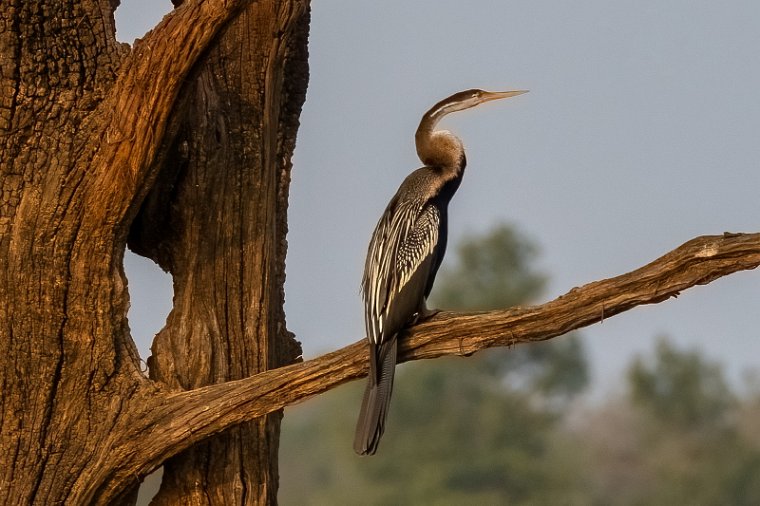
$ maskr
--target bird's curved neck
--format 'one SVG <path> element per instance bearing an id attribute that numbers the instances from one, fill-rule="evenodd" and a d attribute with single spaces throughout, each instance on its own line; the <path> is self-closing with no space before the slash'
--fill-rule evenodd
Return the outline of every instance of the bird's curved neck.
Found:
<path id="1" fill-rule="evenodd" d="M 437 104 L 423 116 L 415 135 L 415 141 L 417 153 L 421 161 L 427 166 L 443 168 L 454 173 L 459 173 L 464 167 L 465 158 L 463 145 L 460 139 L 450 132 L 445 130 L 434 130 L 437 124 L 447 112 Z"/>

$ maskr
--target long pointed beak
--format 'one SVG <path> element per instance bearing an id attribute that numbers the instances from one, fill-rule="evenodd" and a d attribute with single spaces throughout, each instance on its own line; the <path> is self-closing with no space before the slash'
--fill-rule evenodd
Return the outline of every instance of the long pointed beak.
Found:
<path id="1" fill-rule="evenodd" d="M 490 92 L 484 91 L 482 97 L 483 102 L 495 100 L 508 98 L 520 95 L 528 92 L 528 90 L 513 90 L 515 91 L 510 91 Z"/>

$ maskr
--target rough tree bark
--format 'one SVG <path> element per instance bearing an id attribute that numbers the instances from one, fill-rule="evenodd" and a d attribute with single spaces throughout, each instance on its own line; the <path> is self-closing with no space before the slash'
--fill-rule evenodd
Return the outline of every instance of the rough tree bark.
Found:
<path id="1" fill-rule="evenodd" d="M 292 362 L 301 352 L 285 330 L 284 297 L 286 212 L 291 155 L 305 90 L 307 17 L 300 8 L 274 2 L 259 2 L 244 11 L 223 30 L 188 78 L 173 109 L 170 126 L 157 160 L 159 177 L 131 228 L 129 248 L 154 260 L 174 276 L 174 308 L 165 327 L 156 337 L 149 362 L 151 378 L 175 389 L 187 389 L 245 377 Z M 191 505 L 272 504 L 276 502 L 280 411 L 233 428 L 165 462 L 161 488 L 152 505 Z"/>
<path id="2" fill-rule="evenodd" d="M 0 502 L 7 504 L 74 504 L 132 502 L 140 475 L 190 445 L 158 437 L 150 444 L 163 455 L 144 468 L 113 476 L 119 459 L 113 449 L 128 440 L 141 407 L 164 405 L 167 391 L 240 378 L 293 361 L 300 351 L 285 329 L 283 294 L 287 195 L 291 154 L 307 81 L 306 52 L 308 1 L 187 1 L 132 49 L 116 42 L 113 18 L 116 1 L 9 0 L 0 5 L 2 207 L 0 211 L 0 323 L 3 348 L 0 452 L 3 456 Z M 225 431 L 167 462 L 166 481 L 156 501 L 162 504 L 270 504 L 276 501 L 279 413 Z M 174 274 L 176 292 L 174 310 L 154 345 L 150 381 L 143 376 L 126 321 L 128 302 L 122 260 L 128 233 L 131 246 Z"/>
<path id="3" fill-rule="evenodd" d="M 115 41 L 112 13 L 119 0 L 4 0 L 0 5 L 0 343 L 0 504 L 131 504 L 139 480 L 166 462 L 168 476 L 157 500 L 160 504 L 274 504 L 280 408 L 367 373 L 367 351 L 362 341 L 314 360 L 272 369 L 294 360 L 299 351 L 286 330 L 282 306 L 288 178 L 297 121 L 305 90 L 308 0 L 187 0 L 132 49 Z M 542 306 L 472 314 L 442 313 L 409 331 L 400 349 L 403 360 L 472 353 L 483 348 L 547 339 L 643 304 L 660 302 L 692 286 L 760 265 L 760 234 L 698 238 L 632 273 L 586 285 Z M 131 247 L 171 271 L 175 281 L 174 310 L 154 343 L 150 379 L 143 375 L 126 320 L 128 299 L 122 261 L 128 239 Z"/>

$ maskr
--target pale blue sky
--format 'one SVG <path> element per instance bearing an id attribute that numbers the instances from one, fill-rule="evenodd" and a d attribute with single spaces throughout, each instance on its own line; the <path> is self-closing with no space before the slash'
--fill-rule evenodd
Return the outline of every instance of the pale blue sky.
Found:
<path id="1" fill-rule="evenodd" d="M 697 235 L 759 231 L 760 89 L 760 3 L 754 0 L 720 2 L 689 0 L 623 2 L 611 1 L 426 1 L 314 0 L 310 44 L 311 78 L 294 160 L 286 286 L 288 326 L 302 342 L 306 358 L 358 340 L 363 334 L 359 284 L 367 242 L 378 216 L 404 177 L 418 166 L 412 136 L 422 113 L 436 101 L 462 88 L 531 89 L 530 94 L 446 118 L 445 126 L 462 137 L 468 153 L 468 173 L 449 210 L 452 244 L 467 231 L 482 231 L 503 219 L 515 223 L 543 247 L 538 264 L 552 277 L 547 301 L 577 285 L 630 271 Z M 681 345 L 694 345 L 724 365 L 735 380 L 745 368 L 759 366 L 760 275 L 749 271 L 685 292 L 677 299 L 631 311 L 584 330 L 596 379 L 606 388 L 615 385 L 634 353 L 651 350 L 656 335 L 667 334 Z M 132 306 L 130 324 L 143 356 L 170 307 L 171 285 L 132 255 L 127 260 Z M 153 26 L 171 7 L 169 0 L 123 0 L 117 14 L 118 37 L 129 42 Z"/>

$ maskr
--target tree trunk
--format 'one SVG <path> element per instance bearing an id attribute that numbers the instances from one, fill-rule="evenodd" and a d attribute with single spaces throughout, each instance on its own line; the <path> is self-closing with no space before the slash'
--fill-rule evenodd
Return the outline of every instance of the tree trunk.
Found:
<path id="1" fill-rule="evenodd" d="M 202 405 L 182 402 L 167 389 L 186 388 L 243 377 L 293 360 L 298 352 L 286 330 L 282 305 L 288 180 L 298 116 L 306 88 L 307 5 L 296 1 L 187 1 L 132 50 L 114 39 L 113 0 L 53 1 L 7 0 L 0 5 L 0 338 L 4 352 L 0 361 L 0 455 L 0 504 L 102 504 L 131 501 L 140 478 L 170 457 L 240 421 L 208 426 L 224 407 L 206 403 L 207 419 L 198 425 L 178 419 Z M 274 503 L 277 484 L 276 461 L 280 414 L 274 414 L 233 429 L 170 461 L 163 501 L 174 504 L 237 504 Z M 134 248 L 155 259 L 175 276 L 175 309 L 155 345 L 150 381 L 142 374 L 126 318 L 129 300 L 121 261 L 130 229 Z M 151 197 L 134 220 L 148 192 Z"/>
<path id="2" fill-rule="evenodd" d="M 129 244 L 132 249 L 154 259 L 174 276 L 174 308 L 164 329 L 156 336 L 150 361 L 150 377 L 173 388 L 187 389 L 247 377 L 259 372 L 291 363 L 301 353 L 285 330 L 284 303 L 284 270 L 287 198 L 290 166 L 280 161 L 289 159 L 298 123 L 297 111 L 287 111 L 284 105 L 303 102 L 306 16 L 298 18 L 300 38 L 278 39 L 282 16 L 293 16 L 274 2 L 253 4 L 223 31 L 202 62 L 195 68 L 181 92 L 159 160 L 161 176 L 133 225 Z M 229 430 L 165 462 L 161 489 L 152 505 L 183 505 L 275 504 L 278 479 L 277 464 L 281 410 Z"/>

